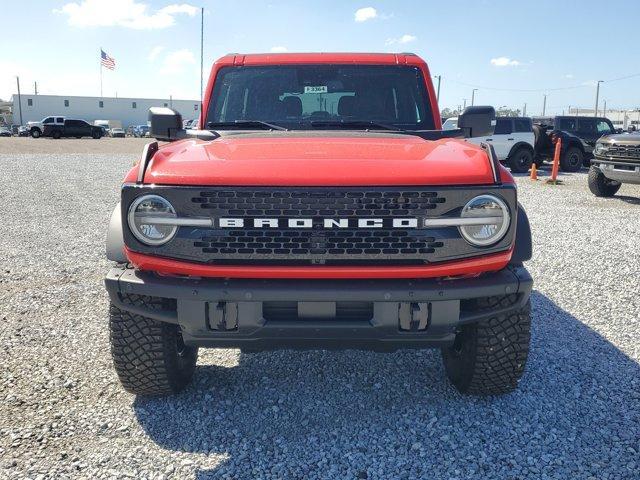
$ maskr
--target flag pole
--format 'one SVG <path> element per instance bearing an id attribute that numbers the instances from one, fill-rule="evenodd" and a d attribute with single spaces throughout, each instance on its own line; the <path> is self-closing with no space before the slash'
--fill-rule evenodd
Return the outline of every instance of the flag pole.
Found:
<path id="1" fill-rule="evenodd" d="M 102 50 L 100 46 L 100 97 L 102 98 L 103 94 L 103 90 L 102 71 Z"/>

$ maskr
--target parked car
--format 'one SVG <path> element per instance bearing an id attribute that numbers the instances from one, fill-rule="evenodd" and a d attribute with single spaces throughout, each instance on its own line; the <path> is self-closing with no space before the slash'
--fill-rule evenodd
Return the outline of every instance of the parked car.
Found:
<path id="1" fill-rule="evenodd" d="M 486 137 L 479 137 L 467 139 L 473 143 L 479 144 L 482 142 L 488 142 L 492 145 L 499 160 L 509 166 L 512 172 L 517 173 L 525 173 L 529 171 L 534 159 L 534 150 L 535 136 L 533 131 L 531 118 L 525 117 L 497 117 L 495 129 L 493 135 Z"/>
<path id="2" fill-rule="evenodd" d="M 25 137 L 30 135 L 30 131 L 28 127 L 26 126 L 19 126 L 18 129 L 17 135 L 20 137 Z"/>
<path id="3" fill-rule="evenodd" d="M 491 153 L 489 146 L 466 143 L 464 137 L 490 137 L 496 124 L 493 107 L 469 107 L 458 119 L 459 130 L 442 131 L 431 77 L 425 61 L 413 54 L 329 54 L 228 55 L 214 62 L 206 96 L 204 130 L 184 130 L 180 113 L 168 108 L 150 108 L 152 136 L 169 144 L 148 143 L 138 164 L 129 170 L 119 191 L 121 201 L 113 210 L 107 237 L 107 258 L 114 262 L 104 281 L 110 297 L 109 328 L 114 367 L 125 390 L 140 395 L 170 395 L 187 387 L 195 370 L 199 347 L 240 348 L 244 351 L 341 348 L 392 351 L 399 348 L 440 347 L 446 375 L 461 393 L 496 395 L 514 390 L 525 369 L 530 340 L 532 279 L 522 263 L 531 258 L 531 233 L 525 211 L 518 203 L 515 180 Z M 337 102 L 336 110 L 319 96 L 328 92 Z"/>
<path id="4" fill-rule="evenodd" d="M 73 119 L 66 119 L 62 125 L 45 125 L 42 136 L 58 139 L 62 137 L 76 137 L 74 138 L 90 137 L 97 139 L 101 138 L 104 134 L 104 127 L 92 125 L 83 120 Z"/>
<path id="5" fill-rule="evenodd" d="M 609 135 L 615 133 L 615 128 L 609 119 L 602 117 L 557 116 L 555 117 L 533 117 L 535 140 L 535 161 L 539 165 L 545 161 L 553 159 L 555 148 L 555 139 L 560 138 L 562 142 L 561 146 L 560 167 L 563 171 L 574 172 L 579 171 L 582 166 L 588 167 L 593 154 L 593 149 L 597 140 L 604 135 Z"/>
<path id="6" fill-rule="evenodd" d="M 12 135 L 12 133 L 10 129 L 6 127 L 0 127 L 0 137 L 11 137 Z"/>
<path id="7" fill-rule="evenodd" d="M 119 128 L 115 127 L 117 128 L 112 128 L 110 131 L 110 136 L 112 137 L 125 138 L 125 131 L 121 128 Z"/>
<path id="8" fill-rule="evenodd" d="M 588 179 L 588 184 L 591 192 L 598 197 L 609 197 L 615 195 L 623 183 L 640 184 L 640 134 L 620 134 L 601 137 L 597 142 L 594 151 L 594 158 L 590 167 Z"/>
<path id="9" fill-rule="evenodd" d="M 442 125 L 442 129 L 445 130 L 453 130 L 458 128 L 458 117 L 450 117 L 445 120 Z"/>
<path id="10" fill-rule="evenodd" d="M 29 128 L 30 134 L 33 138 L 38 138 L 43 135 L 45 126 L 63 126 L 66 117 L 60 116 L 51 116 L 45 118 L 39 122 L 27 122 L 27 127 Z"/>
<path id="11" fill-rule="evenodd" d="M 139 125 L 134 128 L 134 136 L 139 138 L 147 136 L 147 135 L 149 131 L 149 127 L 146 125 Z"/>

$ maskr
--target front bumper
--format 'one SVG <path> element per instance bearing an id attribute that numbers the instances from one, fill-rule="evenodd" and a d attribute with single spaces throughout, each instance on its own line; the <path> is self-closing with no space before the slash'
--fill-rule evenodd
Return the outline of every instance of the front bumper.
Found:
<path id="1" fill-rule="evenodd" d="M 419 348 L 449 345 L 453 342 L 457 328 L 462 325 L 522 308 L 530 297 L 533 280 L 524 267 L 509 266 L 500 271 L 473 278 L 450 280 L 427 279 L 407 280 L 267 280 L 186 278 L 161 276 L 118 265 L 106 275 L 105 283 L 112 303 L 119 309 L 161 321 L 180 325 L 185 343 L 204 347 L 237 348 L 253 351 L 288 348 L 305 349 L 352 348 L 387 351 L 402 348 Z M 487 297 L 507 297 L 509 302 L 496 302 L 497 307 L 478 309 L 473 300 Z M 131 301 L 140 295 L 166 299 L 163 309 L 145 307 L 145 302 Z"/>
<path id="2" fill-rule="evenodd" d="M 606 178 L 623 183 L 640 184 L 640 162 L 635 161 L 609 159 L 607 160 L 603 160 L 596 157 L 591 161 L 592 165 L 600 170 Z"/>

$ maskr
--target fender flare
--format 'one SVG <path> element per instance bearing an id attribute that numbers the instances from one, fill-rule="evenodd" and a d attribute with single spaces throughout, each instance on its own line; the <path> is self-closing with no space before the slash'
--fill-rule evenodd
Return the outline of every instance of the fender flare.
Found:
<path id="1" fill-rule="evenodd" d="M 529 150 L 532 155 L 535 155 L 534 147 L 530 144 L 526 142 L 522 141 L 521 141 L 512 146 L 506 158 L 510 158 L 517 150 L 521 148 L 525 148 Z"/>
<path id="2" fill-rule="evenodd" d="M 111 215 L 106 240 L 106 255 L 108 260 L 120 263 L 127 263 L 128 260 L 124 252 L 124 245 L 123 230 L 121 214 L 121 205 L 119 201 Z"/>
<path id="3" fill-rule="evenodd" d="M 516 234 L 514 249 L 510 263 L 515 264 L 520 264 L 531 259 L 532 257 L 532 238 L 531 229 L 527 214 L 522 205 L 518 202 Z"/>

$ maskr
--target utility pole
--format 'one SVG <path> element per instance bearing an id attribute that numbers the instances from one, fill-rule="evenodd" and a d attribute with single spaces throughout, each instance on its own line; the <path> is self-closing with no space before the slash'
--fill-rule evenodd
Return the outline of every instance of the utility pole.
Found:
<path id="1" fill-rule="evenodd" d="M 23 123 L 22 111 L 21 100 L 20 85 L 19 78 L 20 77 L 16 76 L 17 84 L 18 97 L 19 113 L 20 125 L 24 124 Z"/>
<path id="2" fill-rule="evenodd" d="M 606 117 L 607 109 L 607 102 L 606 100 L 602 101 L 604 102 L 603 109 L 603 117 Z"/>
<path id="3" fill-rule="evenodd" d="M 172 102 L 172 96 L 171 94 L 169 99 L 170 101 L 170 108 L 171 108 L 173 107 Z"/>
<path id="4" fill-rule="evenodd" d="M 476 88 L 475 87 L 472 91 L 471 107 L 472 106 L 474 106 L 475 92 L 479 90 Z"/>
<path id="5" fill-rule="evenodd" d="M 546 104 L 547 96 L 545 93 L 543 97 L 543 105 L 542 116 L 545 116 L 546 112 Z"/>
<path id="6" fill-rule="evenodd" d="M 466 109 L 466 105 L 467 99 L 465 98 L 463 98 L 463 110 Z"/>
<path id="7" fill-rule="evenodd" d="M 34 95 L 37 95 L 38 93 L 37 86 L 37 82 L 34 82 Z"/>
<path id="8" fill-rule="evenodd" d="M 201 10 L 201 60 L 200 64 L 201 69 L 200 88 L 200 111 L 202 111 L 203 97 L 203 43 L 204 21 L 204 7 L 202 7 Z"/>
<path id="9" fill-rule="evenodd" d="M 438 103 L 439 101 L 440 90 L 441 82 L 441 75 L 436 76 L 436 77 L 438 80 L 437 88 L 437 92 L 436 99 Z"/>
<path id="10" fill-rule="evenodd" d="M 597 81 L 596 97 L 595 104 L 594 117 L 597 117 L 598 115 L 599 97 L 599 93 L 600 83 L 603 83 L 602 79 Z"/>
<path id="11" fill-rule="evenodd" d="M 527 103 L 524 103 L 522 116 L 525 117 L 526 117 L 526 115 Z"/>

